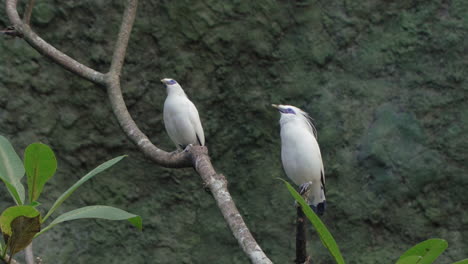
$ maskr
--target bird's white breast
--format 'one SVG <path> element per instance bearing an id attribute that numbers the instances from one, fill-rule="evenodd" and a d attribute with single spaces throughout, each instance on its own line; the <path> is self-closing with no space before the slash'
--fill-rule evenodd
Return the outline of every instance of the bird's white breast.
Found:
<path id="1" fill-rule="evenodd" d="M 281 156 L 284 169 L 287 175 L 295 184 L 300 185 L 311 181 L 316 184 L 320 184 L 321 172 L 323 169 L 323 165 L 320 150 L 316 139 L 308 128 L 299 120 L 291 120 L 281 125 Z"/>
<path id="2" fill-rule="evenodd" d="M 195 128 L 193 123 L 191 120 L 191 115 L 197 115 L 198 118 L 198 113 L 195 107 L 191 101 L 185 96 L 177 95 L 169 95 L 166 99 L 164 105 L 164 121 L 166 129 L 170 137 L 177 145 L 181 145 L 196 144 L 197 138 Z"/>

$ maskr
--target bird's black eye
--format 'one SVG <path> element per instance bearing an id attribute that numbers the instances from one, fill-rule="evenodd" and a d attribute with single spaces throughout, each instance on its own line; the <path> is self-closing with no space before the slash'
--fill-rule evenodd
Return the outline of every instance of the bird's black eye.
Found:
<path id="1" fill-rule="evenodd" d="M 171 79 L 171 80 L 168 81 L 167 84 L 172 85 L 178 83 L 176 81 Z"/>

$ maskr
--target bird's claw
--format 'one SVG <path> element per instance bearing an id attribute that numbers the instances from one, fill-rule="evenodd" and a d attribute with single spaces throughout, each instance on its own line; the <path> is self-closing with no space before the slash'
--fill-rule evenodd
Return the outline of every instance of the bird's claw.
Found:
<path id="1" fill-rule="evenodd" d="M 312 184 L 312 182 L 310 181 L 300 185 L 299 188 L 299 193 L 302 195 L 306 194 L 309 190 Z"/>
<path id="2" fill-rule="evenodd" d="M 188 144 L 190 145 L 187 145 L 183 151 L 186 152 L 188 152 L 189 151 L 192 146 L 193 148 L 193 144 Z"/>

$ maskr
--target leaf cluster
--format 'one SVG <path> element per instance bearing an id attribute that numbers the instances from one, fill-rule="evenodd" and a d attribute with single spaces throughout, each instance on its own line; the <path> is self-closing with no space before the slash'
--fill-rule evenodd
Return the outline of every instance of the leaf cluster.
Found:
<path id="1" fill-rule="evenodd" d="M 43 218 L 37 206 L 41 205 L 38 200 L 46 184 L 55 174 L 57 167 L 57 161 L 54 153 L 50 147 L 41 143 L 34 143 L 29 145 L 24 152 L 23 162 L 19 157 L 10 143 L 5 137 L 0 136 L 0 178 L 5 184 L 16 205 L 8 208 L 0 214 L 0 229 L 4 239 L 4 243 L 0 243 L 0 253 L 4 260 L 8 251 L 10 255 L 9 263 L 12 256 L 27 247 L 33 239 L 60 223 L 72 220 L 87 218 L 94 218 L 112 220 L 127 220 L 141 231 L 142 227 L 142 220 L 140 216 L 132 214 L 120 209 L 108 206 L 98 205 L 84 207 L 67 212 L 57 217 L 42 229 L 43 224 L 70 195 L 84 183 L 101 172 L 111 167 L 126 156 L 119 156 L 100 165 L 88 173 L 65 191 L 54 203 Z M 27 185 L 28 201 L 25 201 L 26 191 L 21 181 L 26 173 L 27 179 Z"/>

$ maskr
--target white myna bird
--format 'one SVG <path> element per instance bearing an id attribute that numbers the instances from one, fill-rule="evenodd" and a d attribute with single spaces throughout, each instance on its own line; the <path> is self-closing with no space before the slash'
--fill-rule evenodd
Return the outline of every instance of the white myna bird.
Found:
<path id="1" fill-rule="evenodd" d="M 301 192 L 308 190 L 308 194 L 307 198 L 308 202 L 317 214 L 322 215 L 326 207 L 325 194 L 325 182 L 324 169 L 320 149 L 316 139 L 317 133 L 315 128 L 308 114 L 300 109 L 296 107 L 288 105 L 273 105 L 272 106 L 278 109 L 281 114 L 280 122 L 281 130 L 281 152 L 282 164 L 286 174 L 292 181 L 300 187 Z"/>
<path id="2" fill-rule="evenodd" d="M 165 78 L 160 81 L 164 83 L 167 89 L 167 97 L 164 103 L 164 107 L 163 116 L 166 130 L 169 136 L 178 149 L 185 149 L 189 144 L 203 146 L 205 143 L 204 133 L 198 112 L 194 104 L 190 101 L 182 88 L 174 79 Z"/>

